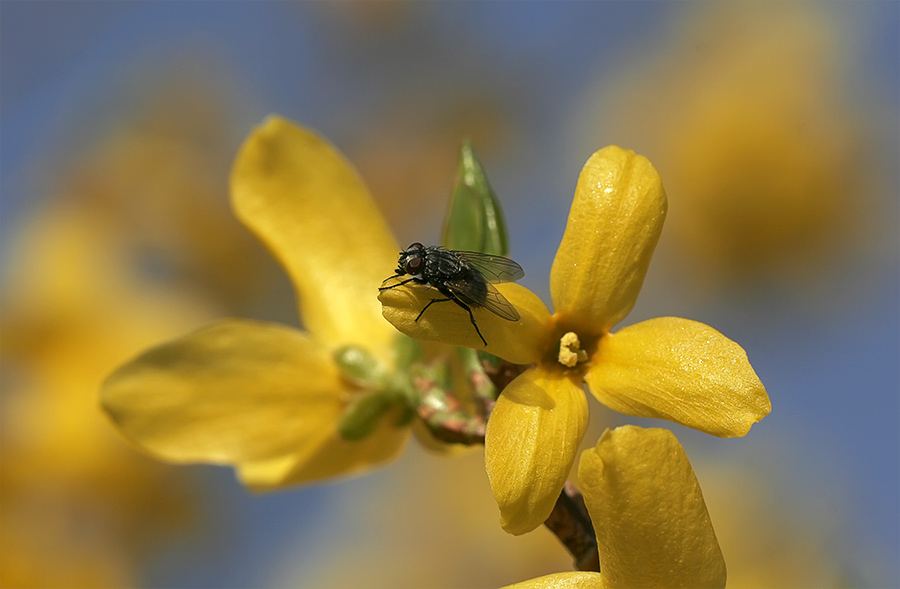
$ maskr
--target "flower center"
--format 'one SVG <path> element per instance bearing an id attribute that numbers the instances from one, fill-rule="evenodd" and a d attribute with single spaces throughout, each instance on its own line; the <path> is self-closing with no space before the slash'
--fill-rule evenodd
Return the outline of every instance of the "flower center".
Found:
<path id="1" fill-rule="evenodd" d="M 587 352 L 581 348 L 581 344 L 577 334 L 573 332 L 567 332 L 561 337 L 558 355 L 558 362 L 563 365 L 570 368 L 575 366 L 580 362 L 585 362 L 588 358 Z"/>

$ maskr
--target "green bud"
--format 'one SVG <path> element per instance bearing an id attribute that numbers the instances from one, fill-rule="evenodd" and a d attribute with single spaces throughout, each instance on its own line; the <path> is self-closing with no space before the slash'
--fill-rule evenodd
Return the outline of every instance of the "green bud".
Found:
<path id="1" fill-rule="evenodd" d="M 366 438 L 375 430 L 381 419 L 394 405 L 394 401 L 391 396 L 382 392 L 377 391 L 359 397 L 350 404 L 342 416 L 337 429 L 342 438 L 348 441 L 358 441 Z"/>
<path id="2" fill-rule="evenodd" d="M 384 372 L 383 367 L 366 349 L 351 345 L 339 348 L 334 353 L 334 358 L 343 376 L 351 382 L 362 386 L 375 384 L 380 380 Z"/>
<path id="3" fill-rule="evenodd" d="M 461 147 L 458 168 L 443 228 L 442 245 L 449 249 L 473 251 L 505 256 L 508 252 L 507 236 L 500 206 L 489 184 L 483 168 L 471 144 L 467 139 Z"/>

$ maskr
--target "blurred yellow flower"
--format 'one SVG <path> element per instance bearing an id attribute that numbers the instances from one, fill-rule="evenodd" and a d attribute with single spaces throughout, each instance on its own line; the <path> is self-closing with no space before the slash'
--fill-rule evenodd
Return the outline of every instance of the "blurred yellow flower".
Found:
<path id="1" fill-rule="evenodd" d="M 3 394 L 0 398 L 2 465 L 0 469 L 0 584 L 4 587 L 103 587 L 136 585 L 141 561 L 161 542 L 183 532 L 198 506 L 185 477 L 150 460 L 141 459 L 116 436 L 97 409 L 96 389 L 105 374 L 135 351 L 171 335 L 185 322 L 206 319 L 205 307 L 194 298 L 136 280 L 120 247 L 121 243 L 98 213 L 59 199 L 18 225 L 8 251 L 15 252 L 4 273 L 2 330 Z"/>
<path id="2" fill-rule="evenodd" d="M 173 537 L 201 531 L 207 505 L 197 502 L 198 480 L 191 474 L 135 454 L 98 410 L 97 387 L 109 372 L 140 350 L 175 336 L 186 326 L 222 316 L 221 306 L 244 305 L 267 286 L 267 269 L 244 244 L 254 242 L 228 212 L 221 199 L 237 114 L 209 66 L 199 72 L 182 59 L 175 75 L 169 67 L 140 67 L 111 94 L 103 94 L 71 130 L 54 139 L 56 146 L 25 165 L 22 201 L 36 207 L 4 225 L 2 291 L 0 431 L 0 587 L 134 587 L 161 545 L 170 545 Z"/>
<path id="3" fill-rule="evenodd" d="M 585 381 L 595 398 L 614 410 L 633 416 L 662 418 L 721 437 L 742 436 L 772 409 L 766 391 L 748 362 L 745 352 L 735 343 L 703 323 L 671 317 L 653 319 L 609 333 L 633 308 L 661 230 L 668 203 L 658 174 L 646 158 L 612 145 L 595 153 L 585 165 L 578 180 L 567 227 L 551 271 L 550 290 L 556 311 L 553 316 L 537 296 L 518 284 L 498 283 L 497 288 L 519 311 L 521 318 L 515 324 L 487 312 L 478 318 L 487 347 L 471 328 L 465 310 L 446 304 L 416 320 L 418 313 L 433 295 L 426 288 L 381 290 L 384 316 L 402 332 L 414 338 L 483 349 L 516 364 L 533 364 L 503 391 L 490 416 L 485 441 L 486 466 L 504 529 L 513 534 L 527 533 L 544 522 L 552 510 L 570 470 L 587 424 L 587 402 L 581 385 Z"/>
<path id="4" fill-rule="evenodd" d="M 334 353 L 347 346 L 359 346 L 384 366 L 393 366 L 395 331 L 382 318 L 374 294 L 399 250 L 360 178 L 340 153 L 318 135 L 273 115 L 249 136 L 236 158 L 231 177 L 232 206 L 240 220 L 257 234 L 282 263 L 294 284 L 305 332 L 285 325 L 225 318 L 182 338 L 147 352 L 110 375 L 102 390 L 102 405 L 126 438 L 158 458 L 174 462 L 206 462 L 233 465 L 244 483 L 256 487 L 272 487 L 356 473 L 396 457 L 409 438 L 409 428 L 398 427 L 398 415 L 386 415 L 376 431 L 360 441 L 346 441 L 336 429 L 345 410 L 363 391 L 342 377 Z"/>
<path id="5" fill-rule="evenodd" d="M 857 79 L 866 68 L 852 65 L 858 48 L 828 3 L 722 3 L 692 12 L 672 42 L 652 48 L 654 58 L 624 64 L 613 79 L 605 76 L 574 117 L 587 143 L 599 134 L 616 136 L 650 154 L 665 178 L 670 197 L 678 202 L 670 220 L 671 252 L 693 261 L 684 265 L 710 286 L 744 287 L 749 284 L 800 286 L 824 271 L 831 271 L 855 248 L 864 247 L 867 238 L 859 233 L 877 187 L 873 169 L 880 165 L 878 128 L 896 129 L 896 114 L 878 109 Z"/>
<path id="6" fill-rule="evenodd" d="M 214 66 L 180 61 L 176 73 L 168 69 L 141 68 L 133 74 L 140 81 L 128 95 L 104 98 L 113 114 L 125 110 L 125 115 L 107 115 L 70 141 L 79 145 L 66 153 L 71 162 L 63 171 L 59 184 L 65 198 L 74 199 L 106 221 L 109 232 L 118 232 L 119 248 L 128 252 L 134 265 L 157 281 L 169 281 L 202 292 L 234 309 L 243 309 L 259 300 L 262 292 L 269 296 L 275 279 L 284 280 L 276 263 L 233 216 L 226 199 L 227 177 L 236 146 L 246 129 L 238 122 L 246 117 L 233 103 L 238 92 L 214 74 Z M 95 143 L 85 150 L 85 142 Z"/>
<path id="7" fill-rule="evenodd" d="M 554 574 L 513 585 L 510 589 L 576 589 L 648 587 L 693 588 L 726 586 L 725 562 L 709 517 L 700 487 L 690 463 L 675 436 L 668 430 L 624 426 L 603 434 L 596 447 L 585 451 L 581 456 L 578 471 L 586 505 L 597 535 L 601 572 L 574 572 Z"/>

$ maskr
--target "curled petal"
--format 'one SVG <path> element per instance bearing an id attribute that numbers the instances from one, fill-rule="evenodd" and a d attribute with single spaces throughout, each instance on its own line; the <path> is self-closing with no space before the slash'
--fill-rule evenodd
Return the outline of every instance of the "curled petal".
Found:
<path id="1" fill-rule="evenodd" d="M 601 573 L 592 572 L 572 571 L 573 572 L 556 573 L 517 583 L 507 586 L 501 589 L 599 589 L 603 587 L 603 581 Z"/>
<path id="2" fill-rule="evenodd" d="M 518 535 L 533 530 L 545 521 L 554 507 L 568 475 L 587 424 L 588 410 L 585 396 L 579 384 L 559 372 L 533 368 L 516 378 L 502 393 L 490 416 L 486 429 L 485 460 L 492 491 L 500 509 L 501 525 L 507 532 Z"/>
<path id="3" fill-rule="evenodd" d="M 395 413 L 388 413 L 370 436 L 358 441 L 342 440 L 333 427 L 329 435 L 322 438 L 314 445 L 307 445 L 290 454 L 267 460 L 245 462 L 238 465 L 238 475 L 242 482 L 249 487 L 260 490 L 324 480 L 340 477 L 361 475 L 396 458 L 404 448 L 410 436 L 410 428 L 398 427 Z"/>
<path id="4" fill-rule="evenodd" d="M 614 334 L 603 337 L 585 378 L 591 391 L 599 401 L 618 412 L 639 417 L 661 418 L 721 437 L 744 436 L 752 425 L 770 413 L 771 405 L 765 389 L 748 361 L 746 353 L 739 345 L 705 324 L 681 318 L 665 317 L 645 321 L 625 328 Z"/>
<path id="5" fill-rule="evenodd" d="M 309 446 L 316 447 L 332 431 L 346 402 L 340 376 L 328 353 L 316 345 L 302 332 L 282 325 L 242 320 L 222 320 L 184 337 L 150 350 L 116 370 L 103 385 L 101 393 L 102 406 L 126 438 L 155 456 L 173 462 L 206 462 L 228 464 L 274 457 Z"/>
<path id="6" fill-rule="evenodd" d="M 538 361 L 547 348 L 552 329 L 551 314 L 539 297 L 524 287 L 514 283 L 499 283 L 494 286 L 519 311 L 520 319 L 514 322 L 506 320 L 483 308 L 472 307 L 473 317 L 481 333 L 487 342 L 485 346 L 475 329 L 466 310 L 451 301 L 435 302 L 418 318 L 419 314 L 432 299 L 446 297 L 432 287 L 410 283 L 399 287 L 382 290 L 378 297 L 382 304 L 384 317 L 401 332 L 415 339 L 427 341 L 436 341 L 453 345 L 486 350 L 492 354 L 517 364 L 529 364 Z"/>
<path id="7" fill-rule="evenodd" d="M 667 200 L 658 173 L 646 158 L 615 146 L 609 146 L 593 154 L 584 167 L 579 177 L 565 232 L 551 270 L 550 286 L 555 311 L 575 325 L 596 327 L 598 333 L 606 332 L 627 315 L 636 301 L 661 231 L 667 208 Z"/>
<path id="8" fill-rule="evenodd" d="M 726 580 L 725 563 L 707 511 L 701 490 L 689 461 L 675 436 L 667 430 L 624 426 L 604 433 L 596 447 L 582 453 L 578 469 L 579 483 L 596 532 L 604 587 L 683 587 L 687 588 L 724 587 Z"/>
<path id="9" fill-rule="evenodd" d="M 317 339 L 330 348 L 348 344 L 362 345 L 384 358 L 393 339 L 393 330 L 383 321 L 375 296 L 380 283 L 395 267 L 399 250 L 386 224 L 357 173 L 343 155 L 322 137 L 273 115 L 252 133 L 242 147 L 235 161 L 231 176 L 232 205 L 238 217 L 269 247 L 284 266 L 293 282 L 299 300 L 303 324 Z"/>

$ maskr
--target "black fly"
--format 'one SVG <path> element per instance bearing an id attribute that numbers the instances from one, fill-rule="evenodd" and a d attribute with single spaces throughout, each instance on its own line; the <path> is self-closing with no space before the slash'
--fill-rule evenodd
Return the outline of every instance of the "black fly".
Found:
<path id="1" fill-rule="evenodd" d="M 519 321 L 520 314 L 491 283 L 516 281 L 525 275 L 520 265 L 508 258 L 478 252 L 447 250 L 437 246 L 426 246 L 416 242 L 400 253 L 398 265 L 394 275 L 385 280 L 409 275 L 410 277 L 389 286 L 383 286 L 378 290 L 386 290 L 412 282 L 433 287 L 446 298 L 433 298 L 418 314 L 416 322 L 431 305 L 437 302 L 452 301 L 467 311 L 471 322 L 482 341 L 487 344 L 474 319 L 472 308 L 482 307 L 509 321 Z"/>

